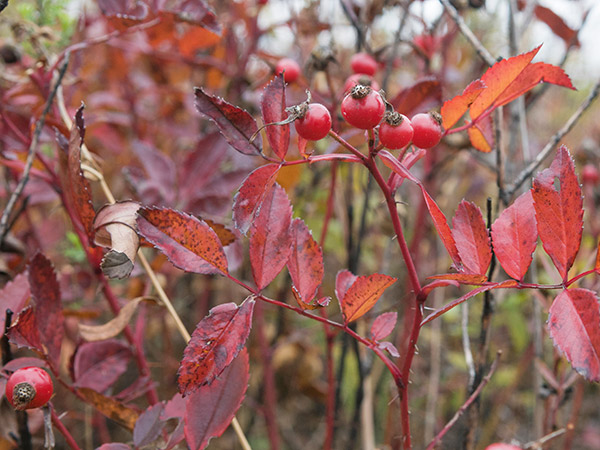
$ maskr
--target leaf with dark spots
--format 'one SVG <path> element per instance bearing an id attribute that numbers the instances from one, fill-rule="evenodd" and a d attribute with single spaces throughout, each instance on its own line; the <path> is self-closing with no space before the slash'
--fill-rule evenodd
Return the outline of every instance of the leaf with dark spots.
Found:
<path id="1" fill-rule="evenodd" d="M 239 307 L 234 303 L 228 303 L 217 306 L 211 309 L 209 315 L 200 321 L 195 329 L 189 342 L 184 351 L 184 356 L 178 371 L 178 384 L 180 393 L 185 397 L 202 386 L 211 384 L 232 362 L 244 346 L 251 329 L 252 317 L 255 302 L 254 298 L 247 298 Z"/>
<path id="2" fill-rule="evenodd" d="M 248 386 L 249 378 L 249 360 L 247 350 L 244 348 L 235 359 L 223 372 L 220 377 L 209 386 L 204 386 L 192 393 L 186 398 L 185 419 L 185 432 L 186 440 L 191 450 L 197 450 L 206 448 L 211 438 L 221 436 L 233 419 L 243 400 Z"/>
<path id="3" fill-rule="evenodd" d="M 549 333 L 554 343 L 565 355 L 575 370 L 590 381 L 600 382 L 600 312 L 598 300 L 595 292 L 584 289 L 569 289 L 561 292 L 554 300 L 549 310 L 548 325 Z"/>
<path id="4" fill-rule="evenodd" d="M 28 279 L 26 273 L 20 273 L 13 280 L 8 282 L 0 291 L 0 333 L 4 332 L 5 326 L 6 312 L 9 308 L 13 313 L 13 320 L 18 313 L 24 308 L 30 296 L 30 291 Z"/>
<path id="5" fill-rule="evenodd" d="M 502 212 L 492 225 L 491 232 L 494 254 L 507 274 L 514 279 L 522 280 L 531 263 L 536 246 L 538 236 L 531 192 L 527 191 L 516 199 L 513 204 Z"/>
<path id="6" fill-rule="evenodd" d="M 61 186 L 64 191 L 65 199 L 69 207 L 79 220 L 91 242 L 93 237 L 92 230 L 92 225 L 95 213 L 92 203 L 91 191 L 88 180 L 84 176 L 81 169 L 81 146 L 83 137 L 81 135 L 83 128 L 82 106 L 77 110 L 76 118 L 71 128 L 66 155 L 64 151 L 59 152 Z M 61 145 L 61 139 L 59 138 L 59 144 L 63 149 L 64 141 Z"/>
<path id="7" fill-rule="evenodd" d="M 563 280 L 567 280 L 568 272 L 572 265 L 579 250 L 582 235 L 583 223 L 583 202 L 581 189 L 574 168 L 574 164 L 567 148 L 561 145 L 550 168 L 544 170 L 534 178 L 532 192 L 538 231 L 544 249 L 553 262 Z"/>
<path id="8" fill-rule="evenodd" d="M 130 431 L 133 431 L 136 422 L 140 414 L 135 410 L 110 397 L 105 396 L 95 391 L 95 390 L 83 387 L 78 389 L 78 392 L 83 396 L 85 400 L 93 406 L 97 411 L 121 425 Z"/>
<path id="9" fill-rule="evenodd" d="M 84 387 L 92 389 L 98 392 L 103 392 L 113 385 L 118 378 L 127 370 L 127 366 L 132 356 L 131 350 L 127 346 L 116 340 L 105 340 L 105 341 L 85 343 L 78 346 L 74 355 L 73 362 L 73 367 L 74 385 L 77 387 Z"/>
<path id="10" fill-rule="evenodd" d="M 251 267 L 254 280 L 259 290 L 263 289 L 276 277 L 286 264 L 292 249 L 290 229 L 292 214 L 292 207 L 289 199 L 284 189 L 276 183 L 273 188 L 267 192 L 254 221 L 251 226 L 249 249 Z"/>
<path id="11" fill-rule="evenodd" d="M 314 297 L 322 281 L 324 272 L 322 251 L 318 243 L 314 240 L 310 231 L 306 225 L 301 219 L 297 218 L 292 222 L 291 229 L 291 240 L 292 244 L 291 249 L 290 256 L 287 262 L 288 269 L 292 280 L 293 288 L 303 303 L 309 304 Z"/>
<path id="12" fill-rule="evenodd" d="M 285 111 L 286 105 L 285 90 L 285 86 L 283 74 L 278 74 L 265 88 L 261 100 L 261 109 L 264 123 L 268 124 L 283 121 L 288 115 Z M 272 125 L 266 126 L 265 130 L 270 145 L 275 154 L 281 159 L 284 159 L 288 150 L 290 139 L 290 127 L 288 123 L 284 125 Z"/>
<path id="13" fill-rule="evenodd" d="M 234 197 L 233 214 L 233 221 L 235 225 L 241 233 L 246 234 L 254 220 L 256 215 L 259 210 L 266 195 L 272 189 L 281 166 L 277 164 L 269 164 L 255 169 L 243 182 L 238 192 Z"/>
<path id="14" fill-rule="evenodd" d="M 221 133 L 233 148 L 243 154 L 250 155 L 262 154 L 262 145 L 260 139 L 255 139 L 250 143 L 250 139 L 258 130 L 257 124 L 249 113 L 225 101 L 221 98 L 209 95 L 201 88 L 195 88 L 196 108 L 201 114 L 207 117 L 215 123 Z"/>
<path id="15" fill-rule="evenodd" d="M 374 320 L 371 329 L 371 337 L 374 341 L 378 341 L 385 338 L 390 335 L 394 328 L 396 324 L 398 315 L 397 312 L 388 312 L 380 315 Z"/>
<path id="16" fill-rule="evenodd" d="M 488 232 L 480 210 L 477 206 L 472 203 L 463 200 L 460 204 L 453 219 L 453 225 L 452 234 L 465 272 L 471 274 L 485 275 L 491 261 L 492 254 Z"/>
<path id="17" fill-rule="evenodd" d="M 372 308 L 386 289 L 398 279 L 382 274 L 376 274 L 357 277 L 346 290 L 342 298 L 338 297 L 340 305 L 344 318 L 344 322 L 348 323 L 356 320 L 368 312 Z M 345 284 L 353 278 L 347 275 L 342 275 L 346 280 Z"/>
<path id="18" fill-rule="evenodd" d="M 64 317 L 62 311 L 62 304 L 59 285 L 51 262 L 42 253 L 37 253 L 31 261 L 28 267 L 29 282 L 31 293 L 35 306 L 35 317 L 40 339 L 42 344 L 46 350 L 48 358 L 58 368 L 64 329 Z"/>
<path id="19" fill-rule="evenodd" d="M 150 208 L 141 208 L 138 212 L 137 226 L 140 234 L 162 252 L 176 266 L 185 271 L 204 274 L 227 274 L 227 260 L 220 241 L 217 235 L 205 222 L 187 214 L 172 209 Z"/>

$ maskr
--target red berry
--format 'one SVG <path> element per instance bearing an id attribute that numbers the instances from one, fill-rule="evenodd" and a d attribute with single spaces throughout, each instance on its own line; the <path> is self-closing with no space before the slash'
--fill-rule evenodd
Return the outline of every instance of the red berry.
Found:
<path id="1" fill-rule="evenodd" d="M 356 85 L 352 90 L 342 101 L 341 106 L 341 113 L 345 120 L 351 125 L 360 129 L 371 129 L 378 125 L 382 119 L 385 111 L 385 105 L 383 99 L 379 93 L 366 86 Z"/>
<path id="2" fill-rule="evenodd" d="M 344 85 L 343 92 L 345 93 L 349 92 L 352 88 L 358 84 L 371 87 L 374 91 L 379 91 L 380 87 L 378 83 L 370 76 L 365 74 L 357 73 L 348 77 Z"/>
<path id="3" fill-rule="evenodd" d="M 415 115 L 411 120 L 412 127 L 414 132 L 413 139 L 413 144 L 418 147 L 424 149 L 432 148 L 440 142 L 443 133 L 441 123 L 441 117 L 436 113 L 421 113 Z"/>
<path id="4" fill-rule="evenodd" d="M 584 184 L 596 185 L 600 183 L 600 172 L 596 166 L 592 164 L 586 164 L 582 170 L 582 180 Z"/>
<path id="5" fill-rule="evenodd" d="M 379 128 L 379 137 L 381 144 L 382 144 L 389 149 L 398 149 L 406 147 L 411 141 L 413 137 L 413 129 L 410 120 L 405 116 L 396 112 L 386 114 L 384 121 Z"/>
<path id="6" fill-rule="evenodd" d="M 290 83 L 291 83 L 297 80 L 300 74 L 301 70 L 300 65 L 294 60 L 290 58 L 284 58 L 279 60 L 276 66 L 275 70 L 276 76 L 283 72 L 284 74 L 284 81 Z"/>
<path id="7" fill-rule="evenodd" d="M 9 402 L 16 410 L 23 410 L 37 408 L 45 405 L 50 399 L 53 393 L 53 383 L 49 374 L 44 370 L 38 367 L 26 367 L 17 370 L 7 379 L 5 394 Z"/>
<path id="8" fill-rule="evenodd" d="M 303 115 L 294 121 L 295 127 L 298 135 L 307 140 L 316 141 L 325 137 L 331 128 L 332 122 L 330 113 L 324 105 L 317 103 L 312 103 L 307 105 L 307 110 Z"/>
<path id="9" fill-rule="evenodd" d="M 372 76 L 376 73 L 378 66 L 377 61 L 370 55 L 366 53 L 362 52 L 353 55 L 350 62 L 351 67 L 352 71 L 356 74 L 366 74 Z"/>

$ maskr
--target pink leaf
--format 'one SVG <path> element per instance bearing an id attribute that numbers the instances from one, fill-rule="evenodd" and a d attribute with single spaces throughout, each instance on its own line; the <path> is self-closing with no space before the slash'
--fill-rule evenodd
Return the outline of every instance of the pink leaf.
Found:
<path id="1" fill-rule="evenodd" d="M 186 398 L 185 407 L 185 434 L 187 442 L 191 450 L 198 450 L 206 448 L 211 438 L 219 436 L 225 431 L 233 419 L 243 400 L 246 392 L 249 380 L 249 358 L 245 347 L 231 364 L 224 370 L 220 377 L 209 386 L 203 386 Z"/>
<path id="2" fill-rule="evenodd" d="M 544 249 L 551 258 L 561 277 L 565 280 L 578 252 L 582 236 L 583 220 L 583 203 L 581 189 L 574 170 L 574 164 L 568 150 L 565 146 L 561 146 L 550 168 L 543 171 L 534 178 L 532 191 L 538 231 Z"/>
<path id="3" fill-rule="evenodd" d="M 538 236 L 531 192 L 527 191 L 516 199 L 513 204 L 502 212 L 492 225 L 491 229 L 492 241 L 495 255 L 507 274 L 514 279 L 522 280 L 532 261 L 532 255 L 535 250 Z"/>
<path id="4" fill-rule="evenodd" d="M 297 218 L 291 223 L 291 252 L 287 264 L 294 288 L 304 303 L 310 303 L 316 294 L 319 287 L 322 281 L 324 272 L 322 251 L 318 243 L 314 240 L 310 231 L 306 225 L 301 219 Z"/>
<path id="5" fill-rule="evenodd" d="M 82 344 L 76 350 L 73 361 L 73 369 L 74 385 L 79 388 L 86 387 L 102 393 L 116 382 L 119 377 L 127 370 L 127 366 L 131 358 L 132 354 L 129 347 L 116 340 L 106 340 L 102 341 Z"/>
<path id="6" fill-rule="evenodd" d="M 285 93 L 285 86 L 283 74 L 279 74 L 265 87 L 261 100 L 261 109 L 264 122 L 266 124 L 282 121 L 288 117 L 285 111 L 286 104 Z M 284 159 L 288 150 L 290 139 L 290 128 L 288 123 L 284 125 L 272 125 L 266 126 L 265 130 L 270 145 L 274 152 L 280 159 Z"/>
<path id="7" fill-rule="evenodd" d="M 336 276 L 335 294 L 338 299 L 339 300 L 343 299 L 351 285 L 355 282 L 358 277 L 350 272 L 350 271 L 345 269 L 338 272 Z"/>
<path id="8" fill-rule="evenodd" d="M 600 381 L 600 311 L 597 297 L 595 292 L 584 289 L 569 289 L 561 292 L 554 300 L 549 310 L 548 327 L 550 335 L 554 343 L 565 355 L 575 370 L 590 381 Z"/>
<path id="9" fill-rule="evenodd" d="M 137 226 L 140 234 L 164 253 L 173 264 L 181 269 L 189 272 L 205 274 L 226 274 L 228 264 L 222 245 L 217 235 L 209 225 L 193 216 L 172 209 L 150 208 L 140 208 L 138 212 Z"/>
<path id="10" fill-rule="evenodd" d="M 211 309 L 209 315 L 200 321 L 192 335 L 191 339 L 184 351 L 184 357 L 178 371 L 178 381 L 179 391 L 185 396 L 193 392 L 202 386 L 211 384 L 228 367 L 244 346 L 251 328 L 252 315 L 255 301 L 248 297 L 239 307 L 234 303 L 228 303 L 217 306 Z"/>
<path id="11" fill-rule="evenodd" d="M 388 312 L 380 315 L 374 320 L 371 329 L 371 336 L 374 341 L 378 341 L 387 337 L 393 330 L 396 324 L 398 315 L 397 312 Z"/>
<path id="12" fill-rule="evenodd" d="M 4 332 L 5 326 L 6 310 L 10 309 L 14 313 L 13 318 L 24 308 L 26 303 L 30 296 L 30 292 L 28 278 L 25 272 L 17 275 L 14 279 L 6 284 L 0 291 L 0 332 Z"/>
<path id="13" fill-rule="evenodd" d="M 267 194 L 264 199 L 250 230 L 250 241 L 249 245 L 250 261 L 255 282 L 260 291 L 273 280 L 286 264 L 292 249 L 291 244 L 290 228 L 292 213 L 292 207 L 289 199 L 284 189 L 276 184 Z"/>
<path id="14" fill-rule="evenodd" d="M 381 296 L 386 288 L 392 284 L 398 279 L 382 274 L 377 273 L 370 275 L 357 277 L 347 289 L 342 298 L 338 297 L 341 309 L 346 323 L 356 320 L 362 316 L 370 310 Z M 350 276 L 346 278 L 350 281 Z"/>
<path id="15" fill-rule="evenodd" d="M 233 209 L 233 221 L 235 225 L 243 234 L 247 233 L 268 192 L 272 189 L 281 166 L 277 164 L 269 164 L 255 169 L 243 182 L 237 194 L 235 195 Z"/>
<path id="16" fill-rule="evenodd" d="M 460 204 L 453 219 L 453 228 L 452 232 L 460 258 L 463 264 L 463 268 L 466 273 L 485 275 L 488 267 L 491 261 L 491 251 L 488 232 L 480 210 L 477 206 L 472 203 L 463 200 Z"/>
<path id="17" fill-rule="evenodd" d="M 228 103 L 221 98 L 209 95 L 201 88 L 195 88 L 196 108 L 200 113 L 206 116 L 216 124 L 222 134 L 232 147 L 243 154 L 250 155 L 254 155 L 262 153 L 262 145 L 260 139 L 255 139 L 250 143 L 250 139 L 258 129 L 256 122 L 248 112 Z"/>

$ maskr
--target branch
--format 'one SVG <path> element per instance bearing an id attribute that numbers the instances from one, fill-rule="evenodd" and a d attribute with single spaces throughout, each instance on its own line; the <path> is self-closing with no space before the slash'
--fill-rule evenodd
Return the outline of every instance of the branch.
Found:
<path id="1" fill-rule="evenodd" d="M 512 185 L 505 191 L 503 201 L 510 199 L 514 193 L 518 190 L 525 180 L 530 177 L 543 161 L 550 153 L 558 143 L 573 127 L 583 114 L 591 105 L 598 96 L 600 92 L 600 79 L 599 79 L 588 96 L 580 106 L 559 131 L 553 136 L 542 150 L 536 157 L 516 178 Z"/>
<path id="2" fill-rule="evenodd" d="M 450 429 L 457 421 L 460 417 L 478 397 L 485 386 L 491 378 L 497 367 L 499 359 L 503 351 L 499 350 L 496 355 L 496 357 L 492 364 L 488 373 L 482 380 L 481 382 L 471 395 L 459 409 L 452 418 L 436 436 L 427 447 L 427 450 L 433 450 L 435 446 Z"/>
<path id="3" fill-rule="evenodd" d="M 22 177 L 17 186 L 11 195 L 0 219 L 0 243 L 3 241 L 8 231 L 8 221 L 12 211 L 13 210 L 29 179 L 29 175 L 36 155 L 36 149 L 45 121 L 62 80 L 66 72 L 68 66 L 70 54 L 67 53 L 57 75 L 56 82 L 49 95 L 41 115 L 35 125 L 34 134 L 28 149 L 28 154 Z"/>

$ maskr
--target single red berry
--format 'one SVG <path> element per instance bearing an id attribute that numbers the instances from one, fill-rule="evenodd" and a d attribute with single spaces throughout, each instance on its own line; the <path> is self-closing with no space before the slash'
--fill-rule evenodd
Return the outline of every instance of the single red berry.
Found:
<path id="1" fill-rule="evenodd" d="M 379 126 L 379 137 L 381 144 L 382 144 L 389 149 L 398 149 L 406 147 L 412 140 L 413 136 L 413 129 L 410 120 L 405 116 L 394 111 L 385 115 L 383 123 Z"/>
<path id="2" fill-rule="evenodd" d="M 582 180 L 584 184 L 597 185 L 600 183 L 600 172 L 596 166 L 592 164 L 586 164 L 582 170 Z"/>
<path id="3" fill-rule="evenodd" d="M 352 90 L 342 101 L 341 106 L 341 113 L 345 120 L 351 125 L 360 129 L 371 129 L 378 125 L 382 119 L 385 112 L 385 104 L 383 99 L 379 93 L 367 86 L 357 85 Z"/>
<path id="4" fill-rule="evenodd" d="M 53 393 L 53 383 L 49 374 L 44 370 L 38 367 L 25 367 L 15 371 L 7 380 L 5 394 L 10 404 L 17 410 L 23 410 L 37 408 L 45 405 L 50 399 Z"/>
<path id="5" fill-rule="evenodd" d="M 379 91 L 380 87 L 378 83 L 371 76 L 364 74 L 360 73 L 356 73 L 348 77 L 344 85 L 343 92 L 348 93 L 354 86 L 358 85 L 362 85 L 371 87 L 374 91 Z"/>
<path id="6" fill-rule="evenodd" d="M 412 127 L 414 132 L 413 139 L 413 144 L 418 147 L 424 149 L 432 148 L 440 142 L 443 132 L 441 124 L 441 118 L 438 113 L 433 112 L 431 113 L 424 113 L 416 114 L 411 120 Z"/>
<path id="7" fill-rule="evenodd" d="M 292 83 L 297 80 L 300 74 L 301 70 L 300 65 L 294 60 L 290 58 L 283 58 L 278 61 L 275 70 L 276 76 L 283 72 L 284 74 L 284 82 Z"/>
<path id="8" fill-rule="evenodd" d="M 352 71 L 356 74 L 366 74 L 372 76 L 376 73 L 378 66 L 377 61 L 370 55 L 366 53 L 363 52 L 352 55 L 350 63 Z"/>
<path id="9" fill-rule="evenodd" d="M 317 103 L 312 103 L 307 105 L 306 110 L 303 115 L 294 121 L 294 124 L 298 135 L 307 140 L 316 141 L 325 137 L 331 128 L 332 122 L 330 113 L 324 105 Z"/>

